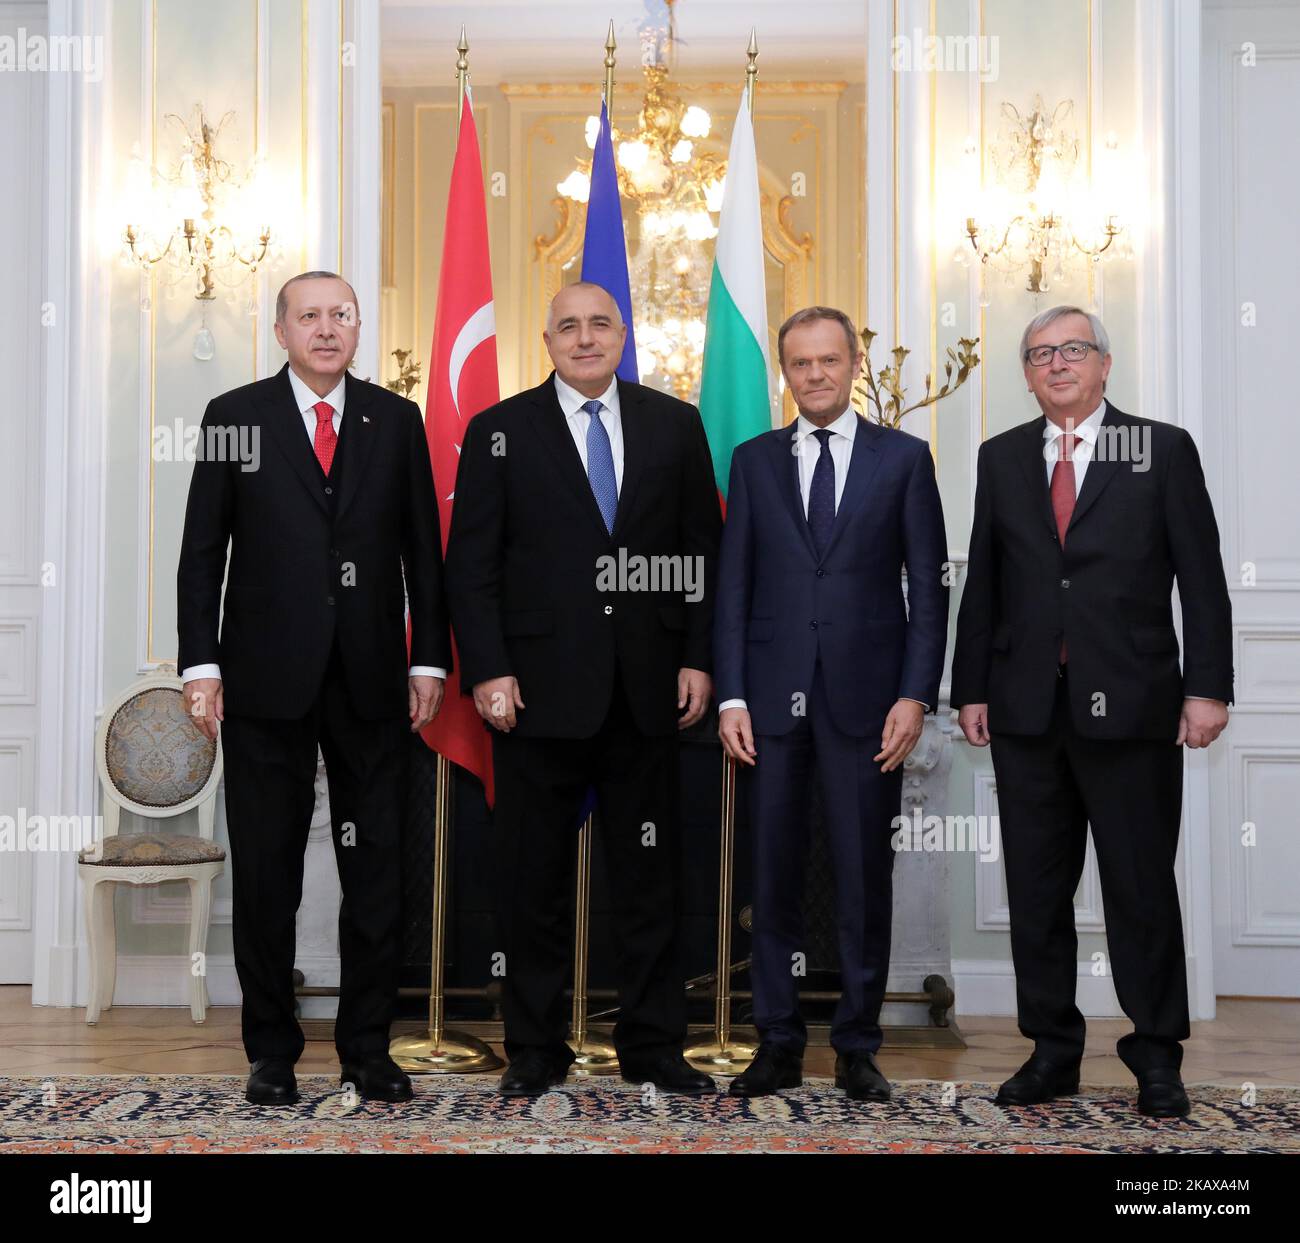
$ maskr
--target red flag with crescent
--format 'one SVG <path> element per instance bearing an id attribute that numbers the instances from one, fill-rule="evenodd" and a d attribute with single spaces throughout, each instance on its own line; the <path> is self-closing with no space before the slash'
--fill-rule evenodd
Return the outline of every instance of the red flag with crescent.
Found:
<path id="1" fill-rule="evenodd" d="M 450 529 L 460 448 L 465 430 L 472 416 L 499 401 L 496 337 L 483 173 L 471 98 L 467 90 L 450 182 L 429 377 L 425 424 L 436 490 L 444 554 Z M 462 695 L 458 677 L 459 661 L 453 634 L 454 669 L 448 675 L 443 703 L 437 718 L 421 732 L 428 747 L 475 774 L 483 782 L 489 806 L 495 801 L 490 737 L 469 695 Z"/>

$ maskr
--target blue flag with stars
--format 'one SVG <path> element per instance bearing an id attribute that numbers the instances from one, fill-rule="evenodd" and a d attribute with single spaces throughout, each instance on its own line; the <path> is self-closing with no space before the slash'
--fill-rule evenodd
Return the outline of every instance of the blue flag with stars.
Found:
<path id="1" fill-rule="evenodd" d="M 610 124 L 606 104 L 602 101 L 599 129 L 593 157 L 580 279 L 600 285 L 609 292 L 620 309 L 627 331 L 623 354 L 616 372 L 618 378 L 630 382 L 639 382 L 635 344 L 625 236 Z"/>

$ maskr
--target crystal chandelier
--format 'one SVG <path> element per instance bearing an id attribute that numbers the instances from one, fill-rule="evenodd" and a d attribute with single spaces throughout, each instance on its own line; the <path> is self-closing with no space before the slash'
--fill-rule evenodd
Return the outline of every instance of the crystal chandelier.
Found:
<path id="1" fill-rule="evenodd" d="M 674 43 L 674 21 L 669 3 L 667 27 L 647 23 L 641 30 L 644 92 L 634 132 L 612 131 L 621 199 L 630 210 L 627 224 L 630 280 L 639 371 L 643 383 L 653 383 L 656 375 L 684 400 L 696 393 L 700 379 L 712 254 L 701 244 L 715 239 L 724 186 L 725 160 L 699 147 L 710 134 L 713 122 L 705 108 L 685 104 L 669 82 Z M 585 203 L 589 195 L 591 161 L 585 158 L 556 188 L 572 202 Z M 591 115 L 586 122 L 587 147 L 594 148 L 600 118 Z"/>

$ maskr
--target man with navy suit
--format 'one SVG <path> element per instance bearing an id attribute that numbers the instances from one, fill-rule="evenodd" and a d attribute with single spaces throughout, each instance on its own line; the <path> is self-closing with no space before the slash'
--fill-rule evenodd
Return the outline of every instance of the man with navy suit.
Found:
<path id="1" fill-rule="evenodd" d="M 921 736 L 924 714 L 937 704 L 947 634 L 946 536 L 931 454 L 925 441 L 861 418 L 849 403 L 862 356 L 850 317 L 831 307 L 809 307 L 789 317 L 777 337 L 782 370 L 800 413 L 793 424 L 746 441 L 733 454 L 720 560 L 714 634 L 714 662 L 722 744 L 732 760 L 752 768 L 753 876 L 752 989 L 760 1046 L 752 1065 L 731 1083 L 733 1096 L 763 1095 L 801 1084 L 806 1028 L 799 1014 L 795 966 L 803 949 L 801 900 L 808 828 L 809 780 L 816 772 L 835 869 L 842 989 L 830 1036 L 837 1053 L 836 1082 L 853 1099 L 888 1100 L 891 1088 L 873 1058 L 882 1041 L 879 1017 L 888 975 L 892 906 L 893 820 L 899 813 L 903 762 Z"/>

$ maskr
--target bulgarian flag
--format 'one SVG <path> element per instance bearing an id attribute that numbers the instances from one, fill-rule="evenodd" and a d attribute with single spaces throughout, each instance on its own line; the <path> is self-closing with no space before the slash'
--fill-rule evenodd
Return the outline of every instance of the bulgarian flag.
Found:
<path id="1" fill-rule="evenodd" d="M 499 401 L 494 309 L 482 167 L 471 96 L 466 93 L 450 183 L 429 378 L 425 424 L 437 497 L 444 556 L 450 528 L 458 461 L 464 432 L 472 416 Z M 454 669 L 449 672 L 439 715 L 420 732 L 428 747 L 475 774 L 483 782 L 489 807 L 494 800 L 491 740 L 470 696 L 461 694 L 459 679 L 460 662 L 453 636 Z"/>
<path id="2" fill-rule="evenodd" d="M 769 359 L 767 312 L 758 177 L 753 128 L 747 95 L 743 94 L 732 135 L 709 296 L 699 407 L 711 450 L 717 485 L 724 509 L 732 455 L 738 444 L 772 428 L 775 388 Z"/>

